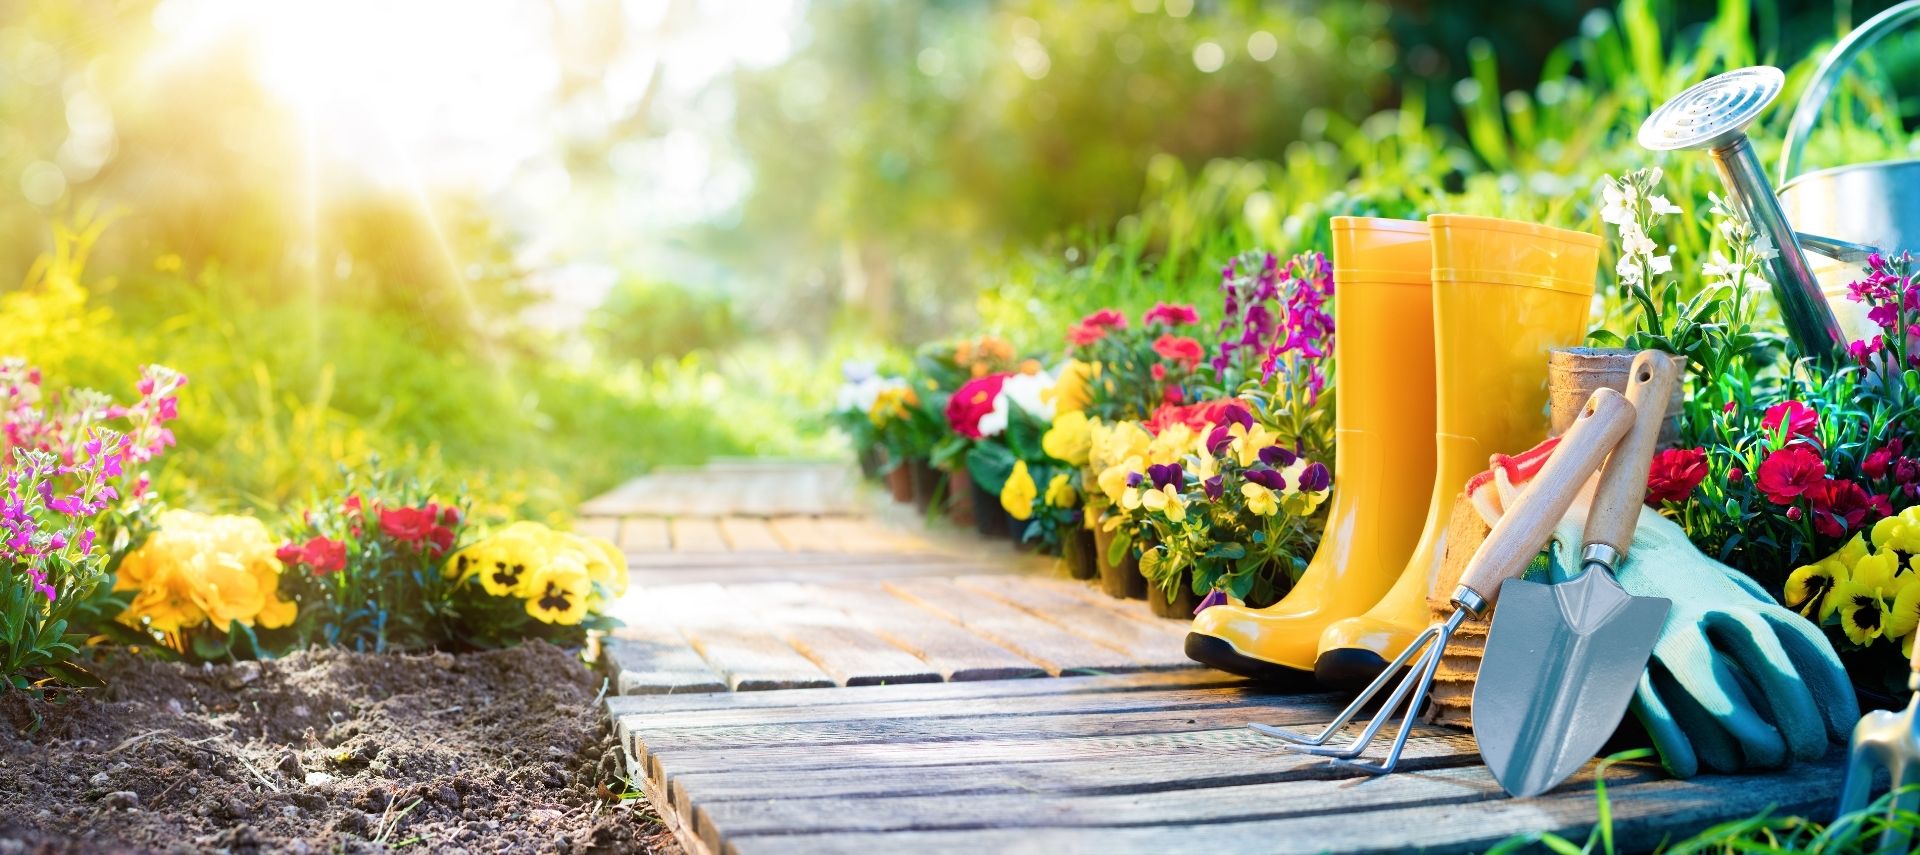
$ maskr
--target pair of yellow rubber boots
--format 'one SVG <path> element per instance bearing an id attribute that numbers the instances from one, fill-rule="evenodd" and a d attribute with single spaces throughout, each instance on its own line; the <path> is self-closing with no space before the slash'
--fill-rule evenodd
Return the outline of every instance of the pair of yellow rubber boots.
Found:
<path id="1" fill-rule="evenodd" d="M 1329 687 L 1356 687 L 1370 680 L 1431 621 L 1426 601 L 1444 553 L 1444 535 L 1454 497 L 1494 453 L 1529 448 L 1547 433 L 1546 361 L 1549 349 L 1580 343 L 1594 288 L 1600 239 L 1595 235 L 1500 219 L 1436 214 L 1425 222 L 1351 217 L 1332 218 L 1335 289 L 1335 488 L 1323 541 L 1293 591 L 1265 610 L 1230 604 L 1208 608 L 1196 616 L 1185 645 L 1191 659 L 1223 670 L 1261 679 L 1297 679 L 1309 672 Z"/>

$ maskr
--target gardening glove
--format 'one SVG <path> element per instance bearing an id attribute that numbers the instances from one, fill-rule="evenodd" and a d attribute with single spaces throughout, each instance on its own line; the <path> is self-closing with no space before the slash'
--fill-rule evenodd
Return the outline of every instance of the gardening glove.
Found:
<path id="1" fill-rule="evenodd" d="M 1679 778 L 1691 777 L 1701 769 L 1724 773 L 1749 768 L 1778 768 L 1794 760 L 1813 760 L 1825 755 L 1831 741 L 1845 742 L 1861 713 L 1836 652 L 1815 624 L 1781 606 L 1745 575 L 1700 554 L 1675 523 L 1643 506 L 1630 550 L 1614 575 L 1629 594 L 1667 598 L 1673 603 L 1630 707 L 1650 736 L 1668 772 Z M 1587 504 L 1579 501 L 1556 528 L 1547 575 L 1556 583 L 1578 574 Z"/>

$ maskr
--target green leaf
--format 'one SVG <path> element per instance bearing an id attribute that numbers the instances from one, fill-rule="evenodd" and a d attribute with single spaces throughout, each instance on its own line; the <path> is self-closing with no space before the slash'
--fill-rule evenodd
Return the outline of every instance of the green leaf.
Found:
<path id="1" fill-rule="evenodd" d="M 102 688 L 106 685 L 104 681 L 83 667 L 70 661 L 56 660 L 45 664 L 45 670 L 56 679 L 66 685 L 78 688 L 95 689 Z"/>
<path id="2" fill-rule="evenodd" d="M 1229 542 L 1217 544 L 1204 554 L 1209 558 L 1227 560 L 1237 560 L 1245 557 L 1246 553 L 1245 547 L 1238 543 Z"/>
<path id="3" fill-rule="evenodd" d="M 1124 531 L 1118 531 L 1115 535 L 1107 551 L 1106 561 L 1109 566 L 1118 566 L 1124 563 L 1131 552 L 1132 542 L 1131 535 Z"/>
<path id="4" fill-rule="evenodd" d="M 966 464 L 969 473 L 980 487 L 997 496 L 1010 476 L 1016 459 L 1006 446 L 991 442 L 981 442 L 975 444 L 966 454 Z"/>

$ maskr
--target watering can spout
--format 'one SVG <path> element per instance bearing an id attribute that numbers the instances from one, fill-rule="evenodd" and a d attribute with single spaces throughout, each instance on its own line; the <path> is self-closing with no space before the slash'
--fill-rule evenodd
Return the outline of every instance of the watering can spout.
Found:
<path id="1" fill-rule="evenodd" d="M 1728 72 L 1694 85 L 1659 107 L 1641 126 L 1638 137 L 1643 146 L 1652 150 L 1707 150 L 1735 208 L 1748 222 L 1768 252 L 1767 273 L 1790 336 L 1803 352 L 1820 360 L 1833 360 L 1843 351 L 1847 340 L 1829 305 L 1744 130 L 1778 96 L 1785 82 L 1781 70 L 1761 65 Z"/>

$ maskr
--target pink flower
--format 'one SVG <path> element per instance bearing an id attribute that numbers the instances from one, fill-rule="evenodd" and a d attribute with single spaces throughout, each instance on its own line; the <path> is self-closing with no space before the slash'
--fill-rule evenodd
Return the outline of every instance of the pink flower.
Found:
<path id="1" fill-rule="evenodd" d="M 1153 344 L 1153 350 L 1160 356 L 1190 370 L 1198 364 L 1204 356 L 1204 349 L 1195 339 L 1188 337 L 1177 337 L 1169 334 L 1160 336 Z"/>
<path id="2" fill-rule="evenodd" d="M 1769 408 L 1765 413 L 1762 420 L 1762 427 L 1771 432 L 1779 431 L 1785 422 L 1787 439 L 1801 438 L 1817 443 L 1817 434 L 1819 427 L 1819 416 L 1810 406 L 1794 400 L 1788 400 Z"/>
<path id="3" fill-rule="evenodd" d="M 954 432 L 964 438 L 977 439 L 983 436 L 978 425 L 982 417 L 992 411 L 994 402 L 1009 374 L 1002 373 L 988 375 L 970 380 L 960 386 L 949 400 L 945 413 L 949 425 Z"/>
<path id="4" fill-rule="evenodd" d="M 379 511 L 379 523 L 382 533 L 399 541 L 410 543 L 418 543 L 428 537 L 435 522 L 435 515 L 424 508 L 393 508 Z"/>
<path id="5" fill-rule="evenodd" d="M 1114 309 L 1108 308 L 1091 313 L 1068 330 L 1068 342 L 1077 346 L 1085 346 L 1100 340 L 1108 331 L 1125 328 L 1128 324 L 1125 315 Z"/>
<path id="6" fill-rule="evenodd" d="M 1651 465 L 1645 502 L 1656 507 L 1665 502 L 1677 502 L 1686 500 L 1707 475 L 1706 453 L 1703 448 L 1681 449 L 1665 449 L 1655 455 Z"/>
<path id="7" fill-rule="evenodd" d="M 1820 457 L 1802 445 L 1791 445 L 1773 452 L 1762 462 L 1756 474 L 1756 486 L 1774 504 L 1787 505 L 1825 480 L 1826 468 Z"/>
<path id="8" fill-rule="evenodd" d="M 317 536 L 310 539 L 301 547 L 302 563 L 308 566 L 314 575 L 324 575 L 343 570 L 346 565 L 346 548 L 344 543 L 321 536 Z"/>
<path id="9" fill-rule="evenodd" d="M 1199 315 L 1192 305 L 1172 305 L 1160 302 L 1143 315 L 1143 323 L 1150 325 L 1159 323 L 1174 327 L 1199 324 Z"/>
<path id="10" fill-rule="evenodd" d="M 1805 492 L 1815 511 L 1814 528 L 1822 535 L 1838 538 L 1860 528 L 1877 508 L 1874 498 L 1856 483 L 1848 480 L 1836 479 L 1818 483 Z M 1879 504 L 1884 504 L 1884 497 Z"/>

